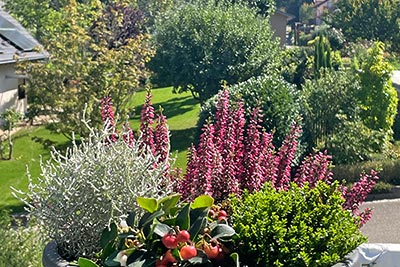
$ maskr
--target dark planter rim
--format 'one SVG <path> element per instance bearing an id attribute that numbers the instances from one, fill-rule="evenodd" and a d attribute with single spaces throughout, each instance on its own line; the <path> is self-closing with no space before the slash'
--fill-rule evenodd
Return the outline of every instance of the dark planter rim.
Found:
<path id="1" fill-rule="evenodd" d="M 43 267 L 73 267 L 73 265 L 70 265 L 70 263 L 62 258 L 59 254 L 57 249 L 57 245 L 56 241 L 51 241 L 45 246 L 42 257 L 42 261 Z"/>

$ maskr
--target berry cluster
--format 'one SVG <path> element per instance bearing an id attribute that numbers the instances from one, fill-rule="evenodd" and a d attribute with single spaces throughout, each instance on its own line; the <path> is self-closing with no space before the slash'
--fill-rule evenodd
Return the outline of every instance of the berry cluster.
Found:
<path id="1" fill-rule="evenodd" d="M 227 220 L 227 212 L 225 210 L 219 209 L 220 208 L 216 206 L 209 210 L 209 218 L 220 221 L 224 221 L 225 223 Z"/>
<path id="2" fill-rule="evenodd" d="M 197 248 L 193 244 L 193 243 L 190 239 L 190 233 L 186 230 L 180 230 L 172 230 L 168 233 L 163 236 L 161 240 L 163 245 L 168 249 L 166 253 L 156 262 L 156 267 L 164 267 L 169 266 L 174 263 L 176 263 L 179 261 L 172 255 L 172 250 L 178 250 L 179 258 L 183 260 L 189 260 L 197 255 Z"/>
<path id="3" fill-rule="evenodd" d="M 156 262 L 156 267 L 177 266 L 180 260 L 188 260 L 199 255 L 197 254 L 204 254 L 212 261 L 218 261 L 223 260 L 229 251 L 216 239 L 211 238 L 208 227 L 204 229 L 200 239 L 196 244 L 191 239 L 190 233 L 186 230 L 181 230 L 177 227 L 164 235 L 161 240 L 162 243 L 167 250 Z M 227 222 L 227 212 L 215 206 L 208 213 L 209 220 L 213 221 L 216 220 L 222 222 Z"/>

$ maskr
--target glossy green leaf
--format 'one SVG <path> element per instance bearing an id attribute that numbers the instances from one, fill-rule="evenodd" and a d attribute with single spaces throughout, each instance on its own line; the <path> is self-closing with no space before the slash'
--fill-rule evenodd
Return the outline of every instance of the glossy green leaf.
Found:
<path id="1" fill-rule="evenodd" d="M 112 254 L 108 256 L 104 263 L 105 266 L 109 267 L 113 267 L 120 266 L 119 261 L 117 261 L 115 260 L 118 254 L 118 252 L 116 249 Z"/>
<path id="2" fill-rule="evenodd" d="M 140 220 L 139 221 L 139 229 L 142 228 L 147 225 L 153 222 L 154 219 L 159 217 L 165 214 L 164 213 L 162 210 L 160 210 L 153 213 L 148 213 L 144 214 Z"/>
<path id="3" fill-rule="evenodd" d="M 234 266 L 236 267 L 240 267 L 239 261 L 239 257 L 238 253 L 233 253 L 229 255 L 231 256 L 229 257 L 231 257 L 235 264 Z"/>
<path id="4" fill-rule="evenodd" d="M 100 247 L 104 249 L 109 243 L 114 241 L 116 238 L 118 234 L 117 225 L 114 223 L 113 222 L 110 226 L 105 228 L 102 233 L 100 240 Z"/>
<path id="5" fill-rule="evenodd" d="M 145 251 L 139 250 L 135 250 L 128 258 L 127 262 L 127 266 L 130 267 L 151 267 L 155 266 L 156 258 L 153 257 L 152 254 L 149 253 Z"/>
<path id="6" fill-rule="evenodd" d="M 171 195 L 165 197 L 158 201 L 160 206 L 162 203 L 162 208 L 166 214 L 169 214 L 172 208 L 175 207 L 178 203 L 181 196 L 181 194 L 177 194 L 179 193 Z"/>
<path id="7" fill-rule="evenodd" d="M 126 221 L 128 225 L 129 226 L 134 227 L 135 221 L 135 213 L 133 212 L 129 212 Z"/>
<path id="8" fill-rule="evenodd" d="M 211 229 L 210 236 L 215 239 L 227 237 L 231 237 L 235 234 L 235 230 L 233 228 L 226 224 L 218 224 L 213 228 Z"/>
<path id="9" fill-rule="evenodd" d="M 214 200 L 211 196 L 205 195 L 200 195 L 202 196 L 198 196 L 193 202 L 191 206 L 192 209 L 203 208 L 212 208 L 210 207 L 214 204 Z"/>
<path id="10" fill-rule="evenodd" d="M 189 230 L 191 237 L 192 240 L 196 238 L 200 231 L 201 230 L 205 227 L 207 221 L 206 217 L 208 213 L 208 209 L 192 209 L 190 213 L 190 220 L 191 224 Z"/>
<path id="11" fill-rule="evenodd" d="M 185 230 L 189 229 L 190 225 L 190 204 L 187 204 L 179 213 L 176 219 L 176 226 L 177 224 L 180 228 L 181 229 L 185 229 Z"/>
<path id="12" fill-rule="evenodd" d="M 137 197 L 137 202 L 141 208 L 142 208 L 147 211 L 151 213 L 155 212 L 158 208 L 158 203 L 156 199 L 154 198 Z"/>
<path id="13" fill-rule="evenodd" d="M 172 228 L 166 224 L 162 223 L 157 223 L 154 229 L 154 233 L 160 236 L 161 237 L 162 237 L 168 233 L 172 230 Z"/>
<path id="14" fill-rule="evenodd" d="M 90 260 L 85 258 L 80 257 L 78 260 L 78 266 L 81 267 L 100 267 L 97 264 Z"/>

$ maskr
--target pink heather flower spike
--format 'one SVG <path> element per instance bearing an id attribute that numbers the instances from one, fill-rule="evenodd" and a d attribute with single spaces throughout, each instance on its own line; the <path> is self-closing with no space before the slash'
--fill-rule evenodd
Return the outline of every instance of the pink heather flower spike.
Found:
<path id="1" fill-rule="evenodd" d="M 247 189 L 251 192 L 255 190 L 258 191 L 262 185 L 263 180 L 261 167 L 262 157 L 265 155 L 261 155 L 261 135 L 259 123 L 261 119 L 261 114 L 259 108 L 254 108 L 250 116 L 250 119 L 246 129 L 245 145 L 244 152 L 244 172 L 241 178 L 241 185 L 243 189 Z"/>
<path id="2" fill-rule="evenodd" d="M 145 102 L 142 107 L 140 120 L 140 124 L 141 140 L 144 146 L 145 146 L 153 152 L 153 154 L 155 153 L 154 142 L 154 131 L 152 127 L 153 127 L 154 121 L 154 108 L 151 101 L 152 97 L 150 90 L 148 90 L 146 94 L 146 97 Z"/>
<path id="3" fill-rule="evenodd" d="M 170 145 L 170 141 L 169 136 L 170 134 L 168 128 L 166 116 L 162 113 L 162 109 L 160 106 L 160 110 L 157 116 L 156 123 L 157 121 L 157 123 L 154 134 L 154 142 L 155 156 L 159 156 L 158 162 L 160 162 L 169 161 Z M 169 167 L 169 163 L 167 166 Z"/>
<path id="4" fill-rule="evenodd" d="M 129 122 L 124 122 L 122 126 L 123 130 L 123 135 L 122 133 L 123 139 L 128 146 L 132 147 L 135 142 L 134 132 L 133 131 L 130 126 Z"/>
<path id="5" fill-rule="evenodd" d="M 117 140 L 118 136 L 117 132 L 116 131 L 115 118 L 112 103 L 111 97 L 107 96 L 109 97 L 103 97 L 101 101 L 101 111 L 102 121 L 104 126 L 104 130 L 108 133 L 110 133 L 109 137 L 106 138 L 105 142 L 108 143 L 113 143 Z"/>
<path id="6" fill-rule="evenodd" d="M 331 162 L 332 157 L 326 153 L 327 151 L 322 152 L 318 152 L 317 154 L 312 154 L 308 156 L 304 159 L 295 176 L 294 181 L 296 183 L 301 187 L 302 187 L 306 181 L 312 189 L 315 187 L 318 181 L 324 181 L 330 184 L 333 179 L 333 174 L 330 170 Z"/>
<path id="7" fill-rule="evenodd" d="M 277 157 L 275 158 L 277 166 L 278 171 L 275 182 L 275 188 L 285 190 L 289 187 L 291 179 L 291 165 L 294 158 L 298 143 L 298 139 L 301 133 L 301 127 L 295 123 L 292 125 L 290 130 L 278 152 Z"/>
<path id="8" fill-rule="evenodd" d="M 343 208 L 352 212 L 354 215 L 359 217 L 361 221 L 361 224 L 365 224 L 371 216 L 371 211 L 366 211 L 359 213 L 359 207 L 365 200 L 367 196 L 372 190 L 379 178 L 377 175 L 378 174 L 375 170 L 371 170 L 369 174 L 360 175 L 360 180 L 352 185 L 350 188 L 346 188 L 342 191 L 345 199 L 345 203 L 343 204 Z"/>

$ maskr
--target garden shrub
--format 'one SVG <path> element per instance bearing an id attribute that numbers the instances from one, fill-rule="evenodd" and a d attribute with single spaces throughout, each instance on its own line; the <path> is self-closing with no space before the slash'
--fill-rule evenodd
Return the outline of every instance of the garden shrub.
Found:
<path id="1" fill-rule="evenodd" d="M 318 181 L 331 182 L 333 178 L 331 171 L 331 157 L 325 152 L 313 153 L 303 159 L 300 164 L 295 164 L 295 156 L 301 132 L 299 125 L 293 124 L 289 132 L 279 148 L 272 144 L 273 134 L 266 132 L 262 125 L 262 114 L 258 108 L 253 109 L 249 122 L 245 124 L 243 103 L 240 101 L 230 105 L 229 93 L 226 89 L 217 103 L 214 121 L 205 124 L 198 145 L 190 147 L 186 174 L 178 183 L 178 190 L 185 199 L 192 199 L 202 194 L 206 194 L 214 197 L 216 201 L 221 202 L 231 194 L 239 196 L 246 190 L 251 192 L 260 190 L 265 182 L 271 182 L 274 188 L 278 190 L 288 190 L 291 180 L 300 186 L 308 183 L 310 187 L 314 187 Z M 371 210 L 359 211 L 359 207 L 373 187 L 378 179 L 376 171 L 371 170 L 369 174 L 360 175 L 359 180 L 350 187 L 341 187 L 345 201 L 342 208 L 346 210 L 351 210 L 354 216 L 358 218 L 361 226 L 371 217 Z"/>
<path id="2" fill-rule="evenodd" d="M 357 98 L 360 103 L 361 110 L 360 115 L 365 125 L 369 128 L 375 130 L 382 130 L 386 132 L 386 141 L 392 139 L 392 131 L 391 131 L 397 111 L 398 97 L 397 93 L 392 84 L 391 77 L 393 68 L 384 58 L 384 44 L 380 42 L 376 42 L 372 47 L 368 49 L 366 57 L 359 59 L 361 72 L 359 74 L 360 82 L 362 89 L 358 91 Z"/>
<path id="3" fill-rule="evenodd" d="M 273 37 L 273 33 L 270 27 L 269 21 L 256 14 L 256 11 L 248 8 L 244 5 L 238 3 L 234 4 L 224 1 L 207 0 L 205 1 L 189 1 L 176 8 L 165 13 L 156 24 L 154 39 L 157 49 L 156 55 L 150 63 L 150 67 L 154 70 L 157 75 L 155 83 L 172 85 L 177 92 L 190 91 L 202 103 L 219 91 L 222 80 L 230 85 L 245 81 L 251 77 L 260 75 L 268 70 L 275 70 L 280 64 L 280 48 L 277 41 Z"/>
<path id="4" fill-rule="evenodd" d="M 361 172 L 368 171 L 372 169 L 379 169 L 380 181 L 389 183 L 395 185 L 400 185 L 400 175 L 398 170 L 400 169 L 400 159 L 382 159 L 380 160 L 372 160 L 356 163 L 358 164 L 343 164 L 334 166 L 333 171 L 335 179 L 340 180 L 345 180 L 348 182 L 353 182 L 358 179 Z"/>
<path id="5" fill-rule="evenodd" d="M 324 25 L 319 26 L 314 33 L 313 32 L 314 37 L 319 35 L 321 33 L 328 38 L 330 44 L 333 50 L 338 50 L 342 49 L 346 41 L 344 36 L 342 32 L 339 30 L 326 24 L 322 24 Z"/>
<path id="6" fill-rule="evenodd" d="M 389 193 L 393 191 L 393 185 L 390 184 L 382 181 L 381 181 L 376 184 L 371 192 L 371 193 L 380 194 Z"/>
<path id="7" fill-rule="evenodd" d="M 353 71 L 345 70 L 340 70 L 336 71 L 325 69 L 320 78 L 312 80 L 307 80 L 303 86 L 302 95 L 304 101 L 303 112 L 304 142 L 307 146 L 309 151 L 314 148 L 321 150 L 327 149 L 332 156 L 335 163 L 350 163 L 368 159 L 370 154 L 381 149 L 382 141 L 385 138 L 381 131 L 371 129 L 365 126 L 360 116 L 360 107 L 356 96 L 362 89 L 359 80 Z"/>
<path id="8" fill-rule="evenodd" d="M 102 119 L 104 123 L 104 129 L 98 130 L 93 128 L 85 121 L 91 135 L 81 138 L 79 143 L 75 140 L 65 154 L 56 150 L 52 152 L 50 160 L 41 163 L 41 174 L 38 178 L 38 182 L 34 182 L 28 171 L 29 184 L 27 192 L 14 191 L 27 206 L 30 213 L 43 227 L 47 237 L 56 241 L 60 254 L 68 260 L 75 259 L 83 255 L 91 257 L 100 250 L 98 241 L 104 228 L 130 211 L 134 212 L 140 210 L 136 203 L 136 197 L 162 197 L 172 192 L 173 185 L 168 172 L 170 164 L 168 131 L 165 124 L 165 118 L 162 114 L 157 118 L 159 122 L 153 131 L 154 121 L 153 108 L 151 104 L 151 97 L 148 93 L 141 115 L 141 135 L 136 139 L 128 124 L 124 124 L 122 132 L 117 132 L 116 124 L 110 97 L 102 100 Z"/>
<path id="9" fill-rule="evenodd" d="M 399 32 L 400 26 L 399 22 L 400 14 L 398 11 L 400 7 L 400 2 L 396 0 L 340 0 L 335 2 L 335 8 L 336 12 L 331 12 L 328 16 L 327 21 L 336 28 L 341 30 L 346 39 L 352 41 L 357 41 L 361 39 L 378 40 L 389 44 L 394 51 L 399 51 Z"/>
<path id="10" fill-rule="evenodd" d="M 277 145 L 281 144 L 289 130 L 292 123 L 299 120 L 300 108 L 301 104 L 298 91 L 292 85 L 287 82 L 277 73 L 270 73 L 270 74 L 252 78 L 242 83 L 237 84 L 227 88 L 230 96 L 230 104 L 243 100 L 246 118 L 248 122 L 252 111 L 256 106 L 261 108 L 263 120 L 262 127 L 268 132 L 274 132 L 274 144 Z M 215 107 L 218 100 L 221 96 L 223 91 L 220 91 L 220 93 L 208 101 L 202 106 L 198 123 L 198 129 L 202 128 L 207 119 L 213 120 L 215 112 Z"/>
<path id="11" fill-rule="evenodd" d="M 313 71 L 311 58 L 314 52 L 313 47 L 305 46 L 299 47 L 295 46 L 293 47 L 289 47 L 284 50 L 282 67 L 282 75 L 286 81 L 297 86 L 298 89 L 301 89 L 301 85 L 304 84 L 305 80 L 312 79 L 313 77 Z"/>
<path id="12" fill-rule="evenodd" d="M 17 267 L 21 266 L 34 267 L 41 266 L 41 258 L 45 242 L 39 231 L 39 227 L 31 224 L 25 226 L 13 225 L 11 218 L 7 211 L 1 209 L 0 214 L 0 238 L 1 242 L 0 257 L 0 267 Z"/>
<path id="13" fill-rule="evenodd" d="M 353 118 L 339 115 L 338 117 L 340 121 L 333 134 L 327 137 L 325 148 L 333 155 L 335 163 L 340 164 L 353 163 L 370 160 L 374 153 L 377 153 L 383 150 L 387 150 L 388 143 L 385 142 L 386 134 L 382 131 L 373 130 L 365 126 L 361 121 L 359 117 L 355 116 Z"/>
<path id="14" fill-rule="evenodd" d="M 342 208 L 343 199 L 337 182 L 330 185 L 324 182 L 318 182 L 315 188 L 310 188 L 308 184 L 301 188 L 293 183 L 288 191 L 274 189 L 269 182 L 258 192 L 246 193 L 240 198 L 232 198 L 232 205 L 233 212 L 232 217 L 233 227 L 238 234 L 237 243 L 242 264 L 250 266 L 280 266 L 290 267 L 313 266 L 331 266 L 338 262 L 359 245 L 367 240 L 358 229 L 357 221 L 350 212 Z"/>

